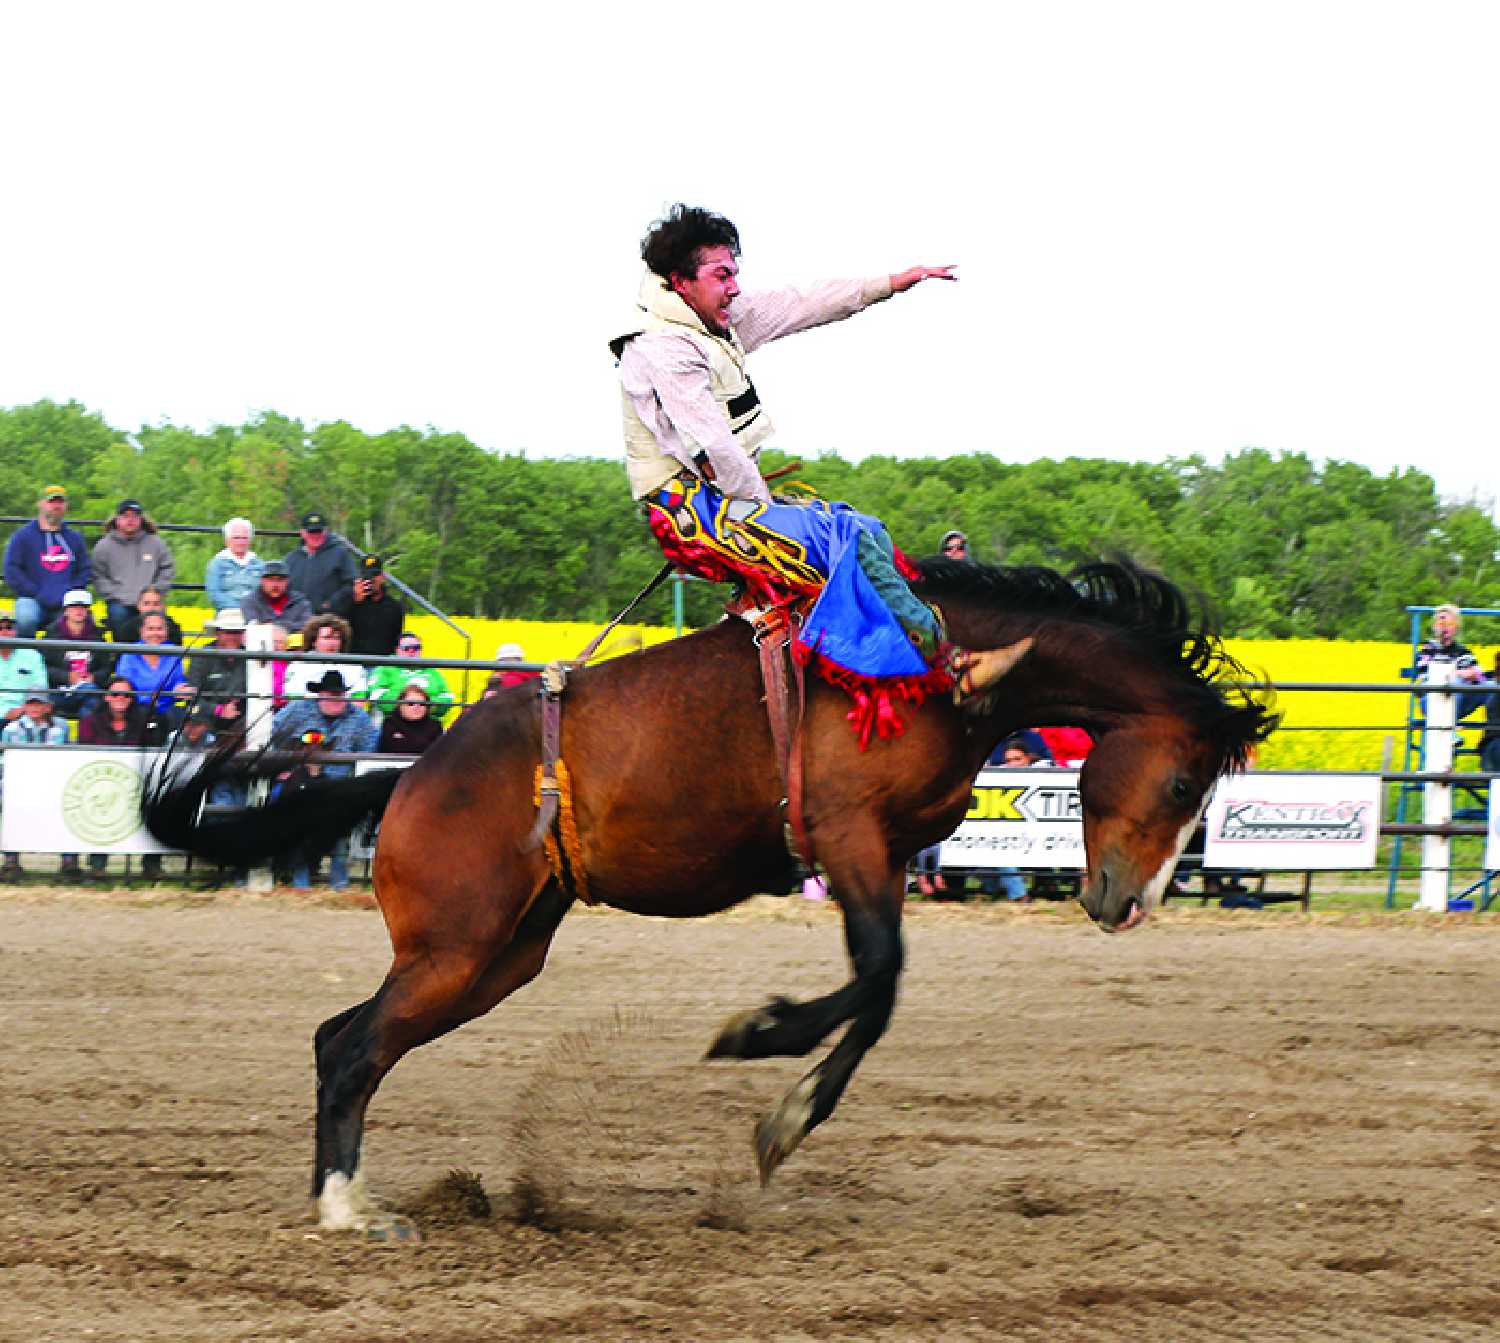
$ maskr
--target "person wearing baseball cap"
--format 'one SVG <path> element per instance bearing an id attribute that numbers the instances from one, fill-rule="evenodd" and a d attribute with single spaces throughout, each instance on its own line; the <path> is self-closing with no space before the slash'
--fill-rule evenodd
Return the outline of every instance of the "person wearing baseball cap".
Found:
<path id="1" fill-rule="evenodd" d="M 303 594 L 293 589 L 286 563 L 279 559 L 264 563 L 255 591 L 241 599 L 240 610 L 249 624 L 277 624 L 289 629 L 300 629 L 314 614 L 310 604 Z"/>
<path id="2" fill-rule="evenodd" d="M 16 598 L 16 637 L 31 638 L 57 619 L 66 591 L 88 586 L 93 576 L 93 566 L 85 538 L 64 523 L 69 496 L 61 484 L 44 485 L 39 494 L 36 519 L 21 526 L 8 540 L 4 561 L 4 578 Z"/>
<path id="3" fill-rule="evenodd" d="M 111 655 L 101 651 L 86 651 L 70 646 L 77 642 L 100 642 L 106 636 L 93 618 L 93 595 L 84 589 L 74 589 L 64 594 L 61 615 L 46 629 L 47 646 L 41 651 L 54 692 L 54 710 L 68 718 L 77 718 L 91 707 L 113 665 Z"/>
<path id="4" fill-rule="evenodd" d="M 292 588 L 305 596 L 315 615 L 333 611 L 333 599 L 354 584 L 357 575 L 354 555 L 340 539 L 330 535 L 327 517 L 321 511 L 309 510 L 300 519 L 301 544 L 287 553 L 284 559 Z"/>
<path id="5" fill-rule="evenodd" d="M 960 560 L 967 560 L 969 556 L 968 541 L 966 536 L 961 530 L 953 529 L 946 532 L 941 539 L 940 550 L 945 558 Z"/>
<path id="6" fill-rule="evenodd" d="M 95 589 L 106 605 L 106 622 L 117 639 L 129 620 L 138 614 L 137 605 L 143 588 L 154 587 L 167 594 L 175 577 L 175 558 L 137 498 L 124 498 L 117 506 L 114 514 L 93 550 Z"/>
<path id="7" fill-rule="evenodd" d="M 405 620 L 406 613 L 403 605 L 387 591 L 383 563 L 379 555 L 367 554 L 358 559 L 354 584 L 334 598 L 330 609 L 350 623 L 352 634 L 350 652 L 371 655 L 389 655 L 395 651 Z"/>

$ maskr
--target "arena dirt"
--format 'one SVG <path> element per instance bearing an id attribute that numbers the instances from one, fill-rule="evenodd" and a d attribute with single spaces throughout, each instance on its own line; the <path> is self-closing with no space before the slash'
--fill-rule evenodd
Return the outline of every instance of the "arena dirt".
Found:
<path id="1" fill-rule="evenodd" d="M 406 1058 L 375 1099 L 366 1149 L 371 1184 L 421 1225 L 421 1244 L 376 1244 L 317 1231 L 308 1198 L 313 1026 L 373 990 L 387 964 L 384 927 L 371 909 L 313 899 L 15 891 L 1 896 L 0 1337 L 6 1340 L 463 1340 L 558 1339 L 1491 1340 L 1500 1335 L 1495 1243 L 1500 1223 L 1500 1022 L 1494 1018 L 1497 926 L 1460 917 L 1347 920 L 1187 911 L 1120 938 L 1097 934 L 1076 909 L 912 908 L 905 985 L 890 1033 L 867 1060 L 834 1119 L 811 1137 L 765 1192 L 755 1183 L 748 1139 L 754 1120 L 807 1065 L 797 1060 L 705 1064 L 699 1057 L 723 1017 L 772 995 L 825 992 L 845 973 L 837 912 L 799 900 L 762 900 L 714 920 L 668 923 L 591 910 L 569 915 L 542 979 L 482 1020 Z"/>

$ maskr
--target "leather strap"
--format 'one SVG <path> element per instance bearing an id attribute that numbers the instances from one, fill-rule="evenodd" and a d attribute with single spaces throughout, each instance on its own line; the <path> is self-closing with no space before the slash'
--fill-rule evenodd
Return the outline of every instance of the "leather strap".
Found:
<path id="1" fill-rule="evenodd" d="M 557 775 L 557 767 L 560 755 L 561 700 L 566 687 L 567 669 L 564 663 L 552 663 L 545 667 L 541 683 L 541 776 L 539 788 L 540 800 L 537 819 L 524 845 L 526 851 L 534 850 L 543 844 L 558 816 L 561 791 Z"/>
<path id="2" fill-rule="evenodd" d="M 753 623 L 759 655 L 769 722 L 777 764 L 784 787 L 790 850 L 811 871 L 813 860 L 811 839 L 807 830 L 804 811 L 802 740 L 802 723 L 805 704 L 805 685 L 802 666 L 790 654 L 791 621 L 786 608 L 774 607 L 760 613 Z M 784 669 L 786 661 L 791 662 L 797 697 L 794 717 Z"/>

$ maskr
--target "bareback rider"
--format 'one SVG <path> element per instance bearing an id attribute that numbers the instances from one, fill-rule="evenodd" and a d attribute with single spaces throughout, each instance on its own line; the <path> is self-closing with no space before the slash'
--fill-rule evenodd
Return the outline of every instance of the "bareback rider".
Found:
<path id="1" fill-rule="evenodd" d="M 904 580 L 915 573 L 895 550 L 881 522 L 844 504 L 774 499 L 756 461 L 773 427 L 745 370 L 746 355 L 773 340 L 853 315 L 929 279 L 956 280 L 953 266 L 917 267 L 889 276 L 746 294 L 738 286 L 739 233 L 728 218 L 679 203 L 647 231 L 640 251 L 648 269 L 640 290 L 637 317 L 609 344 L 619 361 L 629 482 L 665 554 L 682 569 L 711 581 L 736 581 L 763 607 L 815 599 L 797 634 L 794 652 L 854 698 L 851 720 L 862 742 L 901 731 L 897 703 L 919 704 L 926 694 L 948 690 L 957 674 L 966 693 L 977 693 L 1004 672 L 986 652 L 964 653 L 945 646 L 934 612 L 916 598 Z"/>

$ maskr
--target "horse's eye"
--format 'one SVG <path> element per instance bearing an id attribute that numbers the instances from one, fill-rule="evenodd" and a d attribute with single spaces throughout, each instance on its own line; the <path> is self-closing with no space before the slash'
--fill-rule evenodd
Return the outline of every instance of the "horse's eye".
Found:
<path id="1" fill-rule="evenodd" d="M 1171 795 L 1176 802 L 1186 803 L 1192 799 L 1194 792 L 1192 786 L 1187 780 L 1179 778 L 1171 784 Z"/>

